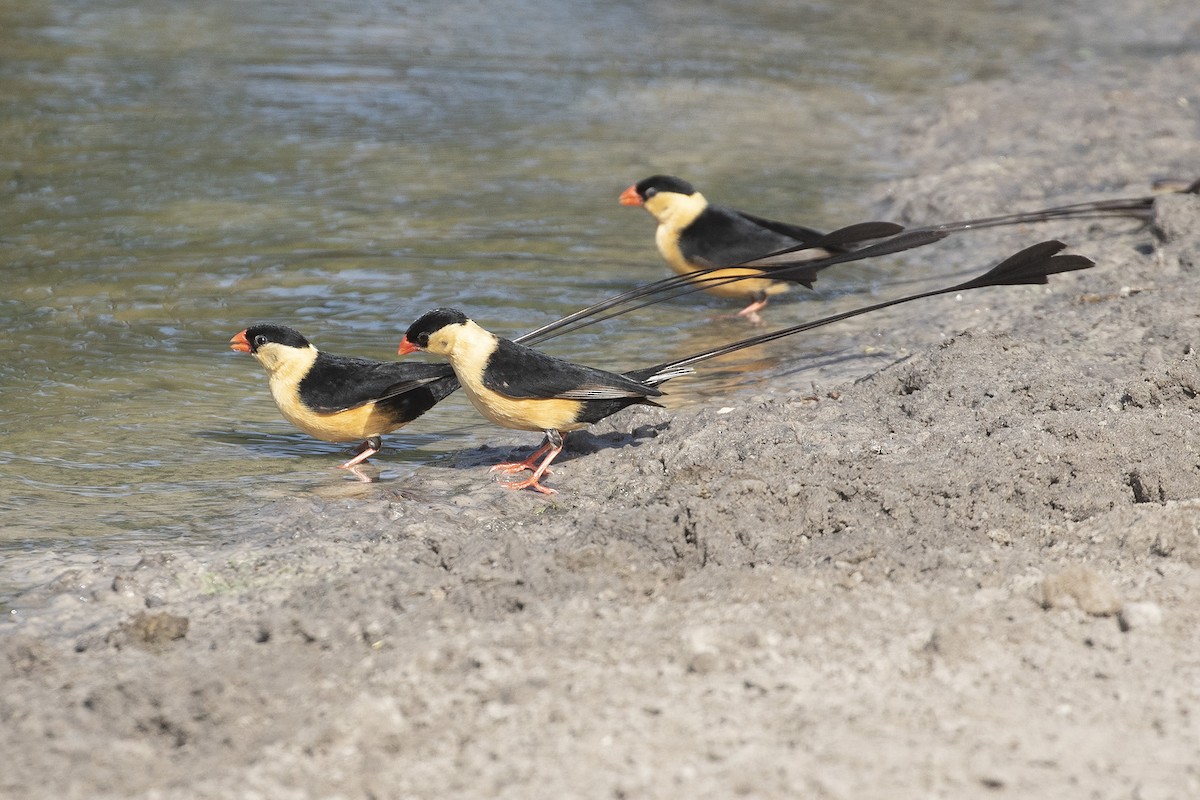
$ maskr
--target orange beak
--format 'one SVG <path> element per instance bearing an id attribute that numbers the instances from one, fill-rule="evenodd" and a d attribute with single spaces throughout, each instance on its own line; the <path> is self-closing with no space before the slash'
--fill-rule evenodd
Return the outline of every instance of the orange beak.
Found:
<path id="1" fill-rule="evenodd" d="M 625 189 L 619 197 L 620 204 L 630 206 L 639 206 L 643 205 L 643 201 L 637 192 L 636 185 L 632 185 Z"/>
<path id="2" fill-rule="evenodd" d="M 248 353 L 251 352 L 251 346 L 246 336 L 246 331 L 244 330 L 230 339 L 230 346 L 233 351 Z"/>
<path id="3" fill-rule="evenodd" d="M 398 349 L 398 355 L 404 355 L 410 354 L 420 350 L 420 348 L 404 337 L 401 342 Z"/>

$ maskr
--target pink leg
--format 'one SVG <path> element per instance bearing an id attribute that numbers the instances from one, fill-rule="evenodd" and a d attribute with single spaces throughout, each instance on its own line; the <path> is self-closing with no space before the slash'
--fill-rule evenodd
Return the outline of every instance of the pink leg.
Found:
<path id="1" fill-rule="evenodd" d="M 768 301 L 765 294 L 740 311 L 737 315 L 745 318 L 753 324 L 757 326 L 762 325 L 763 321 L 758 312 L 766 307 Z"/>
<path id="2" fill-rule="evenodd" d="M 548 468 L 551 462 L 561 453 L 564 443 L 562 435 L 556 430 L 547 431 L 547 443 L 539 449 L 538 454 L 548 451 L 547 455 L 531 476 L 526 480 L 504 484 L 507 488 L 515 490 L 530 488 L 544 494 L 556 494 L 557 490 L 541 485 L 540 480 L 543 475 L 548 474 Z"/>
<path id="3" fill-rule="evenodd" d="M 536 462 L 549 450 L 554 446 L 548 440 L 523 462 L 503 463 L 491 467 L 491 471 L 498 471 L 511 474 L 527 470 L 534 471 L 537 467 Z"/>
<path id="4" fill-rule="evenodd" d="M 357 465 L 379 452 L 382 446 L 382 442 L 380 437 L 370 437 L 359 446 L 353 458 L 338 467 L 342 469 L 352 469 Z"/>

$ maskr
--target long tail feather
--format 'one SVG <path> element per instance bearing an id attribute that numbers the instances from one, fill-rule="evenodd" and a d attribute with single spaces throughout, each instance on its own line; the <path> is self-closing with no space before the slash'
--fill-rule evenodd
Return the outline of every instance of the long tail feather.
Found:
<path id="1" fill-rule="evenodd" d="M 1053 220 L 1128 217 L 1147 221 L 1151 218 L 1155 196 L 1082 202 L 1032 211 L 937 224 L 906 230 L 893 223 L 875 221 L 850 225 L 799 245 L 741 264 L 727 266 L 750 267 L 763 272 L 772 279 L 799 283 L 810 288 L 819 272 L 835 265 L 893 254 L 929 244 L 954 233 L 993 227 L 1045 222 Z M 710 274 L 729 267 L 716 267 L 666 279 L 641 286 L 580 310 L 528 333 L 516 340 L 526 344 L 534 344 L 659 302 L 755 276 L 714 276 Z M 802 259 L 791 257 L 796 252 L 819 248 L 839 250 L 876 239 L 885 240 L 822 258 Z M 1190 182 L 1175 180 L 1163 185 L 1162 189 L 1184 193 L 1200 193 L 1200 180 Z"/>
<path id="2" fill-rule="evenodd" d="M 691 273 L 685 276 L 675 276 L 641 286 L 587 307 L 518 337 L 514 341 L 530 345 L 669 299 L 676 298 L 742 279 L 712 274 L 723 268 L 712 268 Z M 948 236 L 950 232 L 924 231 L 911 235 L 906 233 L 890 234 L 904 229 L 891 223 L 860 223 L 832 233 L 842 242 L 848 241 L 846 232 L 857 228 L 863 240 L 891 236 L 881 242 L 823 258 L 800 262 L 792 260 L 781 266 L 764 269 L 771 277 L 804 283 L 806 277 L 831 266 L 900 252 L 929 244 Z"/>
<path id="3" fill-rule="evenodd" d="M 745 339 L 637 371 L 640 380 L 648 381 L 657 376 L 697 363 L 805 331 L 811 330 L 858 316 L 916 300 L 991 286 L 1046 283 L 1049 275 L 1089 268 L 1095 264 L 1092 260 L 1080 255 L 1057 255 L 1067 245 L 1055 239 L 1033 245 L 1013 255 L 978 277 L 952 286 L 919 293 L 878 303 Z"/>

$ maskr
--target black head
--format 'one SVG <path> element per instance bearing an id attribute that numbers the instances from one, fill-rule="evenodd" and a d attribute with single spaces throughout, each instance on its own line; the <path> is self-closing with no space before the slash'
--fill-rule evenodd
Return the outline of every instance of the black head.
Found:
<path id="1" fill-rule="evenodd" d="M 686 181 L 676 177 L 667 175 L 655 175 L 644 179 L 636 184 L 636 192 L 644 202 L 660 192 L 671 192 L 689 196 L 696 192 L 696 188 Z"/>
<path id="2" fill-rule="evenodd" d="M 261 324 L 249 327 L 239 335 L 245 337 L 245 343 L 249 348 L 249 352 L 256 353 L 260 347 L 270 344 L 279 344 L 284 346 L 302 349 L 310 347 L 310 342 L 296 330 L 285 326 L 269 324 Z"/>
<path id="3" fill-rule="evenodd" d="M 409 327 L 405 334 L 405 340 L 418 348 L 424 349 L 428 346 L 430 337 L 434 333 L 449 325 L 466 323 L 469 319 L 460 310 L 449 308 L 438 308 L 424 314 Z"/>

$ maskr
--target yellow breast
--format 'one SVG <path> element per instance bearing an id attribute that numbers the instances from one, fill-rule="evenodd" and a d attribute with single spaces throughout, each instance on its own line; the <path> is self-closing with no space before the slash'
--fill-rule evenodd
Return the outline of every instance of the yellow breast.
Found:
<path id="1" fill-rule="evenodd" d="M 319 413 L 303 405 L 299 398 L 299 385 L 312 368 L 318 357 L 318 352 L 315 347 L 300 348 L 269 344 L 258 348 L 254 355 L 267 371 L 270 391 L 280 413 L 293 425 L 310 436 L 329 442 L 353 442 L 384 434 L 402 427 L 406 423 L 378 410 L 373 403 L 342 412 L 330 413 Z"/>
<path id="2" fill-rule="evenodd" d="M 790 286 L 785 283 L 764 278 L 750 278 L 722 284 L 719 279 L 742 275 L 762 275 L 761 270 L 743 268 L 741 269 L 724 269 L 708 274 L 704 283 L 705 291 L 719 297 L 730 298 L 749 298 L 765 294 L 771 295 L 783 293 L 789 290 Z M 677 275 L 686 276 L 706 267 L 687 261 L 679 247 L 679 228 L 672 219 L 659 224 L 656 230 L 656 247 L 669 266 Z"/>
<path id="3" fill-rule="evenodd" d="M 447 358 L 453 367 L 465 394 L 479 413 L 488 420 L 500 426 L 513 429 L 534 431 L 557 430 L 564 432 L 580 429 L 587 425 L 575 421 L 582 406 L 582 402 L 573 400 L 513 398 L 501 394 L 484 385 L 483 376 L 486 366 L 497 346 L 497 337 L 469 320 L 465 323 L 446 326 L 429 338 L 429 351 Z"/>
<path id="4" fill-rule="evenodd" d="M 313 411 L 300 403 L 295 391 L 291 391 L 279 381 L 271 380 L 270 385 L 273 397 L 280 412 L 290 423 L 310 436 L 329 442 L 353 442 L 384 434 L 403 427 L 404 423 L 378 410 L 373 403 L 344 411 L 332 413 L 321 413 Z"/>
<path id="5" fill-rule="evenodd" d="M 577 423 L 575 419 L 581 407 L 581 401 L 554 399 L 543 399 L 511 398 L 484 387 L 481 383 L 460 378 L 463 388 L 471 403 L 481 415 L 500 426 L 513 429 L 535 431 L 555 430 L 566 432 L 586 427 L 584 423 Z"/>

